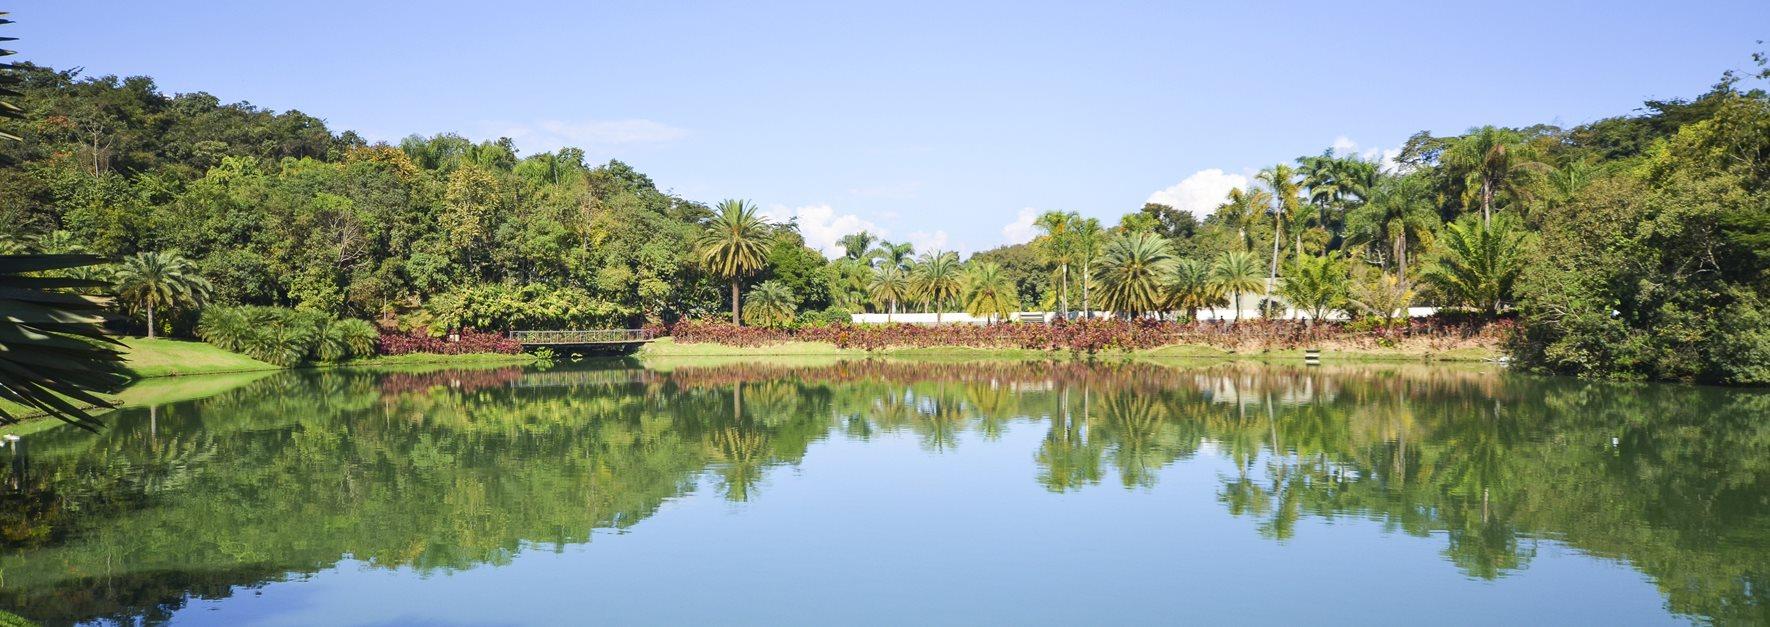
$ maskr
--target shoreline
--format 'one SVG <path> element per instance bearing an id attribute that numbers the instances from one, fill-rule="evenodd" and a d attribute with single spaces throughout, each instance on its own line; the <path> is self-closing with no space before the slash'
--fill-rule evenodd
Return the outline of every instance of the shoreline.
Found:
<path id="1" fill-rule="evenodd" d="M 119 403 L 115 407 L 81 406 L 86 410 L 108 411 L 120 407 L 171 402 L 204 396 L 186 388 L 202 388 L 218 378 L 255 379 L 283 370 L 420 366 L 496 366 L 537 364 L 544 360 L 530 353 L 415 354 L 370 357 L 334 363 L 310 363 L 289 367 L 277 366 L 193 340 L 158 338 L 117 338 L 125 344 L 123 352 L 136 379 L 116 394 L 102 395 Z M 1231 350 L 1199 344 L 1174 344 L 1151 349 L 1103 351 L 1092 355 L 1053 350 L 951 346 L 892 348 L 874 351 L 838 347 L 829 342 L 793 341 L 746 347 L 706 342 L 680 344 L 666 337 L 646 345 L 630 357 L 645 361 L 657 360 L 663 368 L 673 359 L 739 360 L 760 358 L 861 359 L 895 359 L 940 362 L 982 360 L 1055 361 L 1239 361 L 1273 363 L 1304 363 L 1303 349 Z M 1492 363 L 1501 355 L 1493 346 L 1432 350 L 1420 347 L 1373 348 L 1323 347 L 1320 361 L 1344 363 Z M 42 412 L 25 412 L 23 407 L 0 400 L 21 422 L 0 428 L 0 433 L 19 433 L 21 429 L 37 430 L 50 423 Z"/>
<path id="2" fill-rule="evenodd" d="M 1103 351 L 1090 355 L 1061 350 L 943 346 L 919 348 L 905 347 L 870 351 L 854 348 L 841 348 L 829 342 L 809 341 L 790 341 L 747 347 L 708 342 L 678 343 L 671 338 L 662 338 L 643 347 L 635 356 L 641 358 L 714 357 L 798 357 L 885 358 L 1072 360 L 1220 360 L 1227 361 L 1304 362 L 1304 349 L 1227 349 L 1200 344 L 1173 344 L 1150 349 Z M 1443 349 L 1422 346 L 1372 347 L 1330 346 L 1321 348 L 1322 362 L 1497 362 L 1503 354 L 1495 346 L 1471 346 Z"/>

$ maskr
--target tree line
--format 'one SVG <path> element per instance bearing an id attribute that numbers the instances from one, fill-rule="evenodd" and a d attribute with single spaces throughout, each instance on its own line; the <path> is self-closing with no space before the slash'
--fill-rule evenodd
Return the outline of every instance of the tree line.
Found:
<path id="1" fill-rule="evenodd" d="M 408 329 L 508 329 L 624 326 L 731 315 L 733 322 L 781 326 L 846 321 L 852 312 L 953 311 L 1000 319 L 1021 308 L 1196 320 L 1201 310 L 1230 306 L 1236 319 L 1294 308 L 1307 325 L 1343 313 L 1373 327 L 1397 323 L 1408 305 L 1431 305 L 1520 320 L 1510 351 L 1526 367 L 1575 374 L 1740 383 L 1770 381 L 1770 321 L 1765 312 L 1770 254 L 1770 100 L 1756 84 L 1766 78 L 1762 57 L 1753 72 L 1731 73 L 1697 98 L 1648 101 L 1640 112 L 1575 126 L 1479 127 L 1455 137 L 1416 133 L 1391 162 L 1327 152 L 1269 166 L 1203 219 L 1168 206 L 1149 204 L 1108 223 L 1072 211 L 1046 212 L 1034 241 L 961 256 L 850 233 L 833 261 L 807 246 L 794 223 L 772 224 L 748 201 L 729 200 L 710 206 L 663 191 L 650 178 L 617 160 L 594 166 L 575 148 L 520 156 L 510 139 L 476 142 L 451 133 L 376 144 L 298 111 L 275 112 L 201 93 L 165 94 L 146 77 L 96 76 L 20 63 L 14 72 L 20 118 L 6 125 L 21 141 L 0 145 L 0 219 L 15 227 L 0 239 L 0 252 L 82 252 L 120 261 L 111 268 L 83 271 L 121 296 L 117 306 L 147 334 L 192 332 L 202 304 L 281 306 Z"/>

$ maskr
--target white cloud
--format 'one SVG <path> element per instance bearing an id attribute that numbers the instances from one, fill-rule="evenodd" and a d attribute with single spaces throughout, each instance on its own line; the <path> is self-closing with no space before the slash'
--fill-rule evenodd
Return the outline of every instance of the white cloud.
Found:
<path id="1" fill-rule="evenodd" d="M 1029 207 L 1021 209 L 1014 221 L 1002 227 L 1001 232 L 1007 244 L 1019 244 L 1031 241 L 1037 234 L 1035 223 L 1039 214 L 1039 210 Z"/>
<path id="2" fill-rule="evenodd" d="M 492 125 L 495 133 L 515 140 L 525 153 L 531 154 L 571 146 L 578 147 L 591 152 L 626 146 L 669 143 L 689 136 L 688 130 L 647 119 L 617 119 L 609 120 L 587 119 L 577 121 L 555 120 L 541 120 L 528 123 Z"/>
<path id="3" fill-rule="evenodd" d="M 1223 202 L 1231 189 L 1244 188 L 1250 183 L 1246 176 L 1225 172 L 1215 167 L 1196 172 L 1170 187 L 1152 193 L 1145 202 L 1163 204 L 1192 213 L 1201 220 L 1212 213 Z"/>
<path id="4" fill-rule="evenodd" d="M 852 214 L 838 214 L 830 204 L 818 204 L 789 209 L 781 205 L 774 205 L 762 211 L 763 216 L 773 222 L 782 223 L 796 218 L 799 230 L 807 245 L 822 252 L 828 258 L 840 257 L 845 253 L 838 242 L 841 237 L 864 230 L 876 236 L 885 236 L 888 232 L 875 224 Z"/>
<path id="5" fill-rule="evenodd" d="M 1381 171 L 1387 173 L 1401 172 L 1402 165 L 1396 161 L 1401 152 L 1401 148 L 1388 148 L 1374 147 L 1366 149 L 1361 149 L 1358 143 L 1343 135 L 1335 138 L 1331 145 L 1332 150 L 1339 155 L 1355 155 L 1367 161 L 1377 162 Z"/>
<path id="6" fill-rule="evenodd" d="M 923 254 L 938 250 L 949 250 L 949 234 L 943 230 L 937 230 L 932 232 L 921 231 L 909 233 L 907 240 L 913 245 L 918 254 Z"/>

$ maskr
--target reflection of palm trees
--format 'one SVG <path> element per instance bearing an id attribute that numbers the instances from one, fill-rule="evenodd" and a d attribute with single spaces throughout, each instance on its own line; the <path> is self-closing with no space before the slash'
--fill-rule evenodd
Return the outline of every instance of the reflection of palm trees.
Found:
<path id="1" fill-rule="evenodd" d="M 1151 396 L 1123 393 L 1110 394 L 1103 403 L 1099 433 L 1109 449 L 1111 458 L 1125 487 L 1154 487 L 1159 469 L 1191 451 L 1190 445 L 1198 442 L 1197 438 L 1183 438 L 1177 425 L 1169 421 L 1168 404 L 1156 402 Z"/>
<path id="2" fill-rule="evenodd" d="M 718 463 L 717 472 L 720 478 L 720 491 L 729 500 L 740 502 L 749 500 L 753 488 L 760 482 L 768 457 L 769 437 L 760 431 L 747 432 L 736 428 L 729 427 L 715 431 L 707 437 L 707 446 L 712 456 Z"/>
<path id="3" fill-rule="evenodd" d="M 1079 419 L 1070 413 L 1069 390 L 1066 386 L 1059 398 L 1059 407 L 1050 416 L 1051 424 L 1036 456 L 1041 471 L 1037 481 L 1053 492 L 1063 492 L 1098 483 L 1100 479 L 1103 448 L 1085 432 L 1086 413 Z"/>

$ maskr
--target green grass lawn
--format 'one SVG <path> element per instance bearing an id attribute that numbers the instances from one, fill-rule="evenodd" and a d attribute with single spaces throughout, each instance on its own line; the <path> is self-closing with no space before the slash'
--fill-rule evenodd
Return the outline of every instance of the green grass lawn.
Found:
<path id="1" fill-rule="evenodd" d="M 128 370 L 141 378 L 243 372 L 281 369 L 277 366 L 218 348 L 203 342 L 171 339 L 118 338 L 124 345 L 122 351 Z"/>

